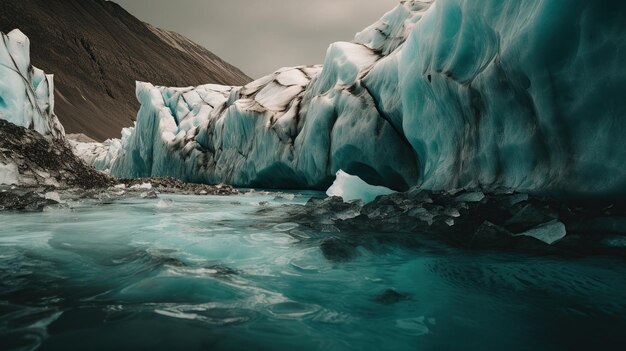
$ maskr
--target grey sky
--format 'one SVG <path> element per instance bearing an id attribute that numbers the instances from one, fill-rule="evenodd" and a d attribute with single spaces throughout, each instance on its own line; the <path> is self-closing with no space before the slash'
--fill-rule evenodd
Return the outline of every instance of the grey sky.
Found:
<path id="1" fill-rule="evenodd" d="M 176 31 L 197 42 L 254 78 L 268 74 L 281 67 L 308 64 L 322 63 L 328 45 L 333 42 L 351 40 L 357 32 L 379 19 L 383 14 L 398 4 L 400 0 L 114 0 L 139 19 L 161 28 Z"/>

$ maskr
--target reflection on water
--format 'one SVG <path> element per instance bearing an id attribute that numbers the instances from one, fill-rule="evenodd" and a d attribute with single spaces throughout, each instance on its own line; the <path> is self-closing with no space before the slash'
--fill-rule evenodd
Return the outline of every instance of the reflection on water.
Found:
<path id="1" fill-rule="evenodd" d="M 328 261 L 320 249 L 320 241 L 330 234 L 315 232 L 281 219 L 281 207 L 306 202 L 307 196 L 246 195 L 223 197 L 163 196 L 158 199 L 128 199 L 110 204 L 84 203 L 33 214 L 0 213 L 0 344 L 3 350 L 137 349 L 193 349 L 406 350 L 480 350 L 491 349 L 526 350 L 622 349 L 626 346 L 626 264 L 622 259 L 610 257 L 561 258 L 456 250 L 418 237 L 407 246 L 393 240 L 379 246 L 358 247 L 358 255 L 344 261 Z"/>

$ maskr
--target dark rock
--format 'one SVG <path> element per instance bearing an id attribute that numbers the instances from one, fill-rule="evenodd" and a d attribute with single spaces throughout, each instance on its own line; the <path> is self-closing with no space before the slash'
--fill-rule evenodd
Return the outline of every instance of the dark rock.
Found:
<path id="1" fill-rule="evenodd" d="M 212 270 L 216 271 L 215 275 L 222 276 L 227 276 L 238 275 L 239 273 L 240 272 L 234 269 L 220 264 L 215 264 L 217 265 L 211 265 L 206 268 Z"/>
<path id="2" fill-rule="evenodd" d="M 358 256 L 358 252 L 356 250 L 356 246 L 348 240 L 344 238 L 336 237 L 328 237 L 323 239 L 320 243 L 320 247 L 322 252 L 326 259 L 339 262 L 348 261 Z"/>
<path id="3" fill-rule="evenodd" d="M 485 221 L 477 228 L 469 242 L 469 247 L 474 248 L 504 248 L 513 247 L 515 239 L 512 233 L 504 228 L 492 223 L 488 221 Z"/>
<path id="4" fill-rule="evenodd" d="M 463 248 L 517 250 L 543 254 L 567 249 L 567 254 L 593 252 L 626 252 L 620 245 L 608 245 L 603 240 L 607 234 L 624 232 L 623 225 L 626 221 L 626 205 L 620 203 L 602 204 L 561 201 L 507 191 L 487 192 L 478 190 L 474 192 L 461 191 L 453 193 L 435 192 L 416 188 L 408 191 L 379 197 L 367 204 L 342 202 L 340 198 L 314 198 L 309 200 L 305 206 L 293 206 L 288 211 L 288 220 L 320 232 L 336 230 L 341 233 L 321 241 L 320 246 L 326 258 L 339 261 L 352 259 L 357 252 L 355 247 L 362 246 L 369 249 L 377 244 L 391 243 L 400 245 L 419 246 L 419 242 L 410 239 L 416 235 L 443 241 L 450 245 Z M 567 235 L 563 238 L 563 226 Z M 568 239 L 571 233 L 577 234 Z"/>
<path id="5" fill-rule="evenodd" d="M 558 217 L 555 213 L 546 208 L 537 207 L 530 204 L 526 204 L 505 223 L 506 227 L 516 232 L 527 230 L 538 225 L 554 219 Z"/>
<path id="6" fill-rule="evenodd" d="M 4 120 L 0 119 L 0 162 L 7 164 L 14 164 L 17 168 L 22 186 L 30 186 L 53 185 L 63 188 L 72 187 L 78 187 L 87 189 L 94 188 L 104 188 L 110 186 L 113 182 L 111 178 L 87 165 L 75 156 L 69 147 L 61 140 L 50 140 L 35 131 L 21 127 Z"/>
<path id="7" fill-rule="evenodd" d="M 174 267 L 185 267 L 188 265 L 187 264 L 180 260 L 176 258 L 170 257 L 164 257 L 162 260 L 162 264 Z"/>
<path id="8" fill-rule="evenodd" d="M 410 295 L 400 293 L 394 289 L 390 288 L 385 290 L 385 291 L 375 297 L 375 301 L 381 304 L 388 305 L 394 304 L 403 301 L 410 299 Z"/>
<path id="9" fill-rule="evenodd" d="M 9 190 L 0 192 L 0 210 L 25 211 L 42 211 L 46 206 L 58 204 L 58 202 L 50 199 L 47 199 L 35 192 L 29 191 L 21 193 L 18 191 L 12 191 Z"/>
<path id="10" fill-rule="evenodd" d="M 181 180 L 170 177 L 153 177 L 149 178 L 121 179 L 117 180 L 117 184 L 124 184 L 127 190 L 134 191 L 132 190 L 143 191 L 146 189 L 132 189 L 133 186 L 138 186 L 147 183 L 152 184 L 152 192 L 168 193 L 172 193 L 188 195 L 228 195 L 237 194 L 240 192 L 231 186 L 222 184 L 214 185 L 188 183 Z"/>

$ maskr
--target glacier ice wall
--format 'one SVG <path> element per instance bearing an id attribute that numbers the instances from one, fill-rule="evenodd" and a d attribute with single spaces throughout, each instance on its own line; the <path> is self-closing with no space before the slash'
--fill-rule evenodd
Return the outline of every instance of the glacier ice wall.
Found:
<path id="1" fill-rule="evenodd" d="M 52 75 L 47 75 L 41 70 L 32 66 L 30 62 L 30 41 L 20 30 L 16 29 L 7 34 L 1 33 L 2 41 L 0 45 L 0 118 L 20 126 L 35 130 L 41 134 L 54 139 L 64 139 L 64 130 L 54 112 L 54 87 Z"/>
<path id="2" fill-rule="evenodd" d="M 29 40 L 23 33 L 16 29 L 7 34 L 1 33 L 0 52 L 0 186 L 11 185 L 30 188 L 39 186 L 63 188 L 71 187 L 94 188 L 106 187 L 111 184 L 111 179 L 105 175 L 84 164 L 72 151 L 68 146 L 64 130 L 54 112 L 54 88 L 52 75 L 46 75 L 43 71 L 32 66 L 30 60 Z"/>
<path id="3" fill-rule="evenodd" d="M 422 19 L 397 56 L 397 66 L 401 104 L 398 109 L 403 117 L 403 130 L 421 161 L 420 173 L 424 188 L 435 188 L 478 186 L 491 188 L 497 186 L 533 191 L 542 190 L 570 196 L 603 195 L 619 196 L 626 192 L 626 173 L 622 170 L 626 160 L 626 149 L 621 141 L 626 135 L 626 71 L 623 65 L 626 61 L 626 3 L 615 1 L 554 0 L 532 1 L 461 1 L 443 0 L 436 3 L 429 14 Z M 372 82 L 381 75 L 372 74 Z"/>
<path id="4" fill-rule="evenodd" d="M 109 169 L 113 175 L 123 177 L 170 175 L 194 182 L 224 182 L 241 186 L 320 188 L 328 186 L 339 168 L 368 182 L 401 191 L 416 184 L 431 190 L 463 188 L 512 189 L 566 196 L 620 196 L 626 194 L 626 150 L 622 141 L 626 135 L 626 3 L 617 1 L 555 0 L 500 1 L 440 0 L 403 2 L 376 23 L 357 34 L 353 42 L 334 43 L 329 47 L 323 66 L 286 68 L 242 87 L 206 86 L 183 88 L 156 87 L 148 83 L 137 83 L 137 95 L 141 105 L 135 128 L 125 130 L 121 140 L 83 154 L 101 169 Z"/>

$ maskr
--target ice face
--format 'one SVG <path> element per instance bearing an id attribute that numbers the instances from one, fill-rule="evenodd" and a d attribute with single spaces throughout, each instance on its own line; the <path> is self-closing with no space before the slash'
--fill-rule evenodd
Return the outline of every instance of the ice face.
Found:
<path id="1" fill-rule="evenodd" d="M 30 65 L 30 41 L 20 30 L 16 29 L 7 34 L 1 33 L 2 39 L 0 46 L 0 118 L 22 127 L 32 129 L 44 135 L 54 139 L 62 139 L 65 131 L 54 113 L 54 87 L 52 75 L 47 75 L 39 69 Z"/>
<path id="2" fill-rule="evenodd" d="M 356 200 L 360 200 L 366 203 L 373 201 L 378 196 L 392 194 L 394 191 L 388 188 L 368 184 L 358 177 L 346 173 L 341 170 L 337 172 L 335 181 L 326 193 L 329 196 L 340 196 L 344 201 L 348 202 Z"/>
<path id="3" fill-rule="evenodd" d="M 433 190 L 475 188 L 487 191 L 503 188 L 568 197 L 619 197 L 626 193 L 626 150 L 621 143 L 626 133 L 626 74 L 622 66 L 626 59 L 626 4 L 582 1 L 498 1 L 440 0 L 436 1 L 406 1 L 356 36 L 353 42 L 332 43 L 322 66 L 286 68 L 242 87 L 201 86 L 194 88 L 166 88 L 138 82 L 137 95 L 141 104 L 136 127 L 125 131 L 119 143 L 91 153 L 92 163 L 118 177 L 169 175 L 187 180 L 238 185 L 289 188 L 326 188 L 340 169 L 357 176 L 368 183 L 402 191 L 416 185 Z"/>
<path id="4" fill-rule="evenodd" d="M 621 194 L 626 190 L 624 172 L 619 170 L 626 158 L 626 150 L 620 144 L 626 130 L 626 105 L 623 98 L 626 76 L 620 65 L 626 58 L 622 49 L 626 44 L 622 22 L 626 17 L 626 5 L 603 2 L 573 1 L 482 2 L 439 0 L 414 29 L 398 56 L 398 68 L 404 131 L 418 156 L 423 185 L 433 189 L 466 186 L 492 187 L 497 185 L 526 190 L 548 190 L 571 195 L 607 194 L 615 191 Z"/>

